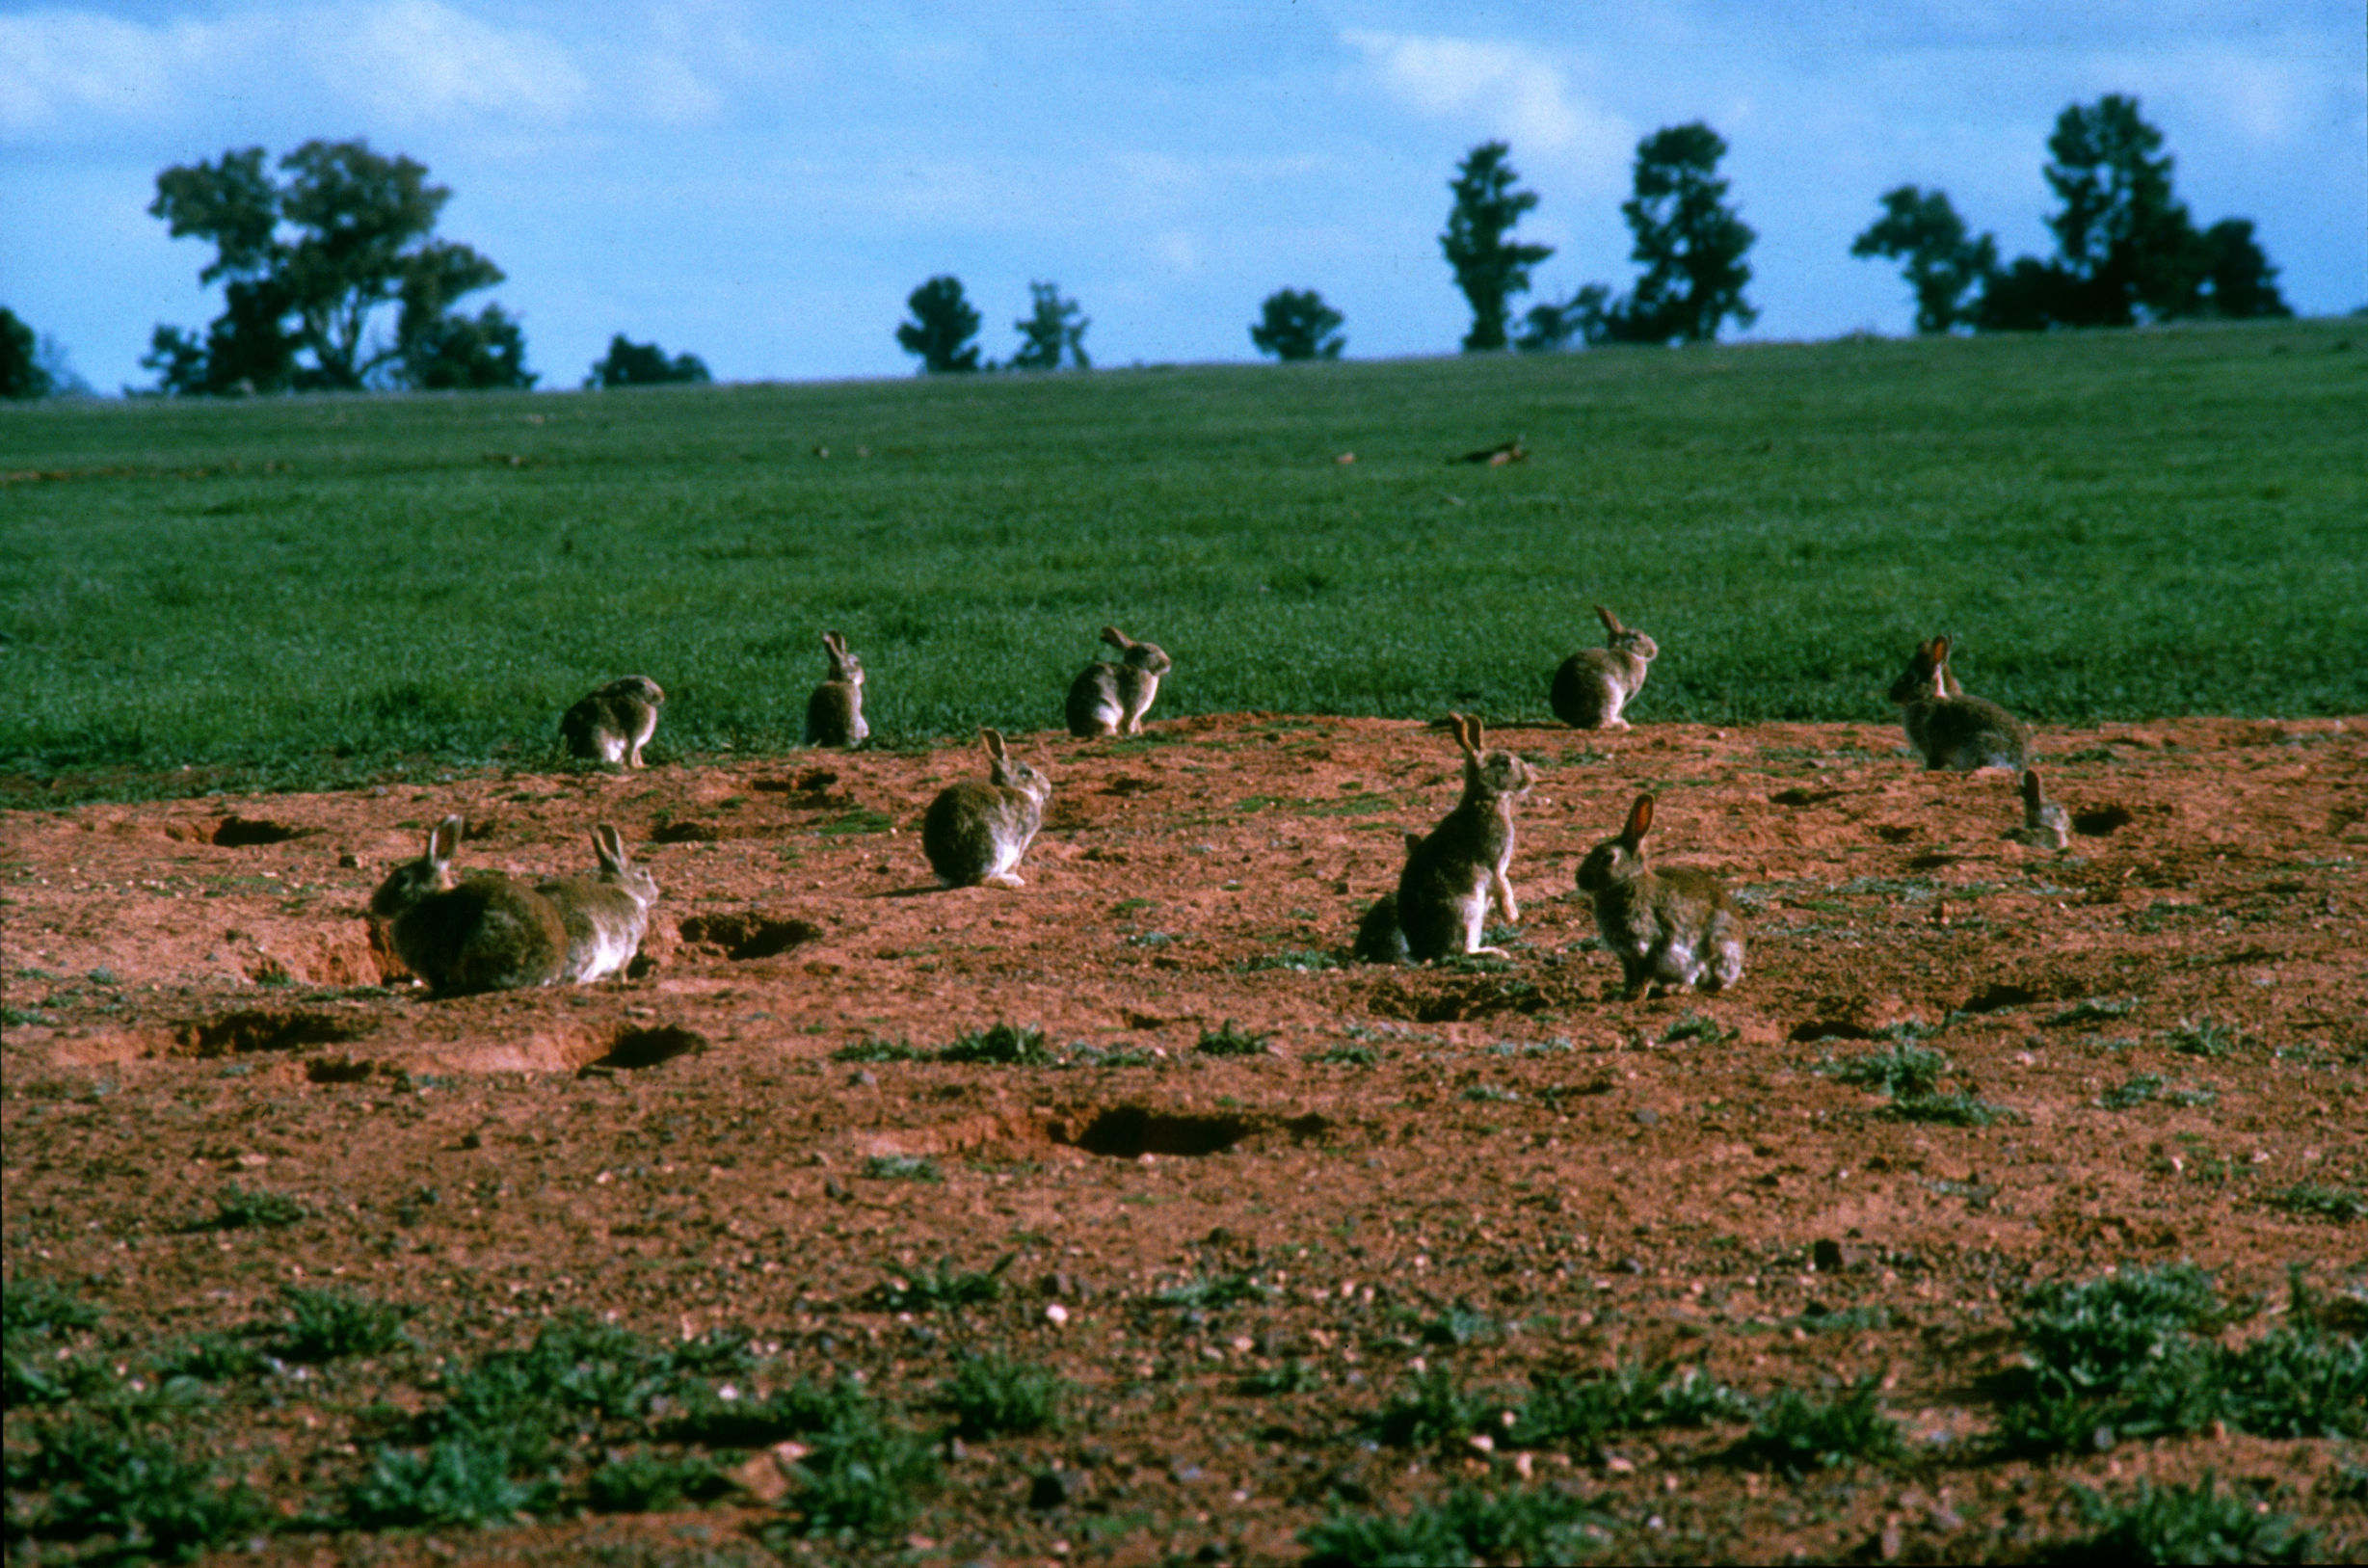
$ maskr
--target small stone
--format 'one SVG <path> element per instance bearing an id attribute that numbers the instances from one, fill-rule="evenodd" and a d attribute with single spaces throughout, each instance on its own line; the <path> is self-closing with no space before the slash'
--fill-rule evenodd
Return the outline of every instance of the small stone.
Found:
<path id="1" fill-rule="evenodd" d="M 876 1076 L 869 1071 L 860 1069 L 850 1076 L 849 1083 L 854 1086 L 867 1088 L 876 1087 L 878 1082 Z"/>
<path id="2" fill-rule="evenodd" d="M 1662 1119 L 1658 1111 L 1650 1107 L 1640 1107 L 1634 1114 L 1634 1120 L 1641 1126 L 1650 1127 L 1659 1125 Z"/>
<path id="3" fill-rule="evenodd" d="M 1056 1302 L 1046 1306 L 1045 1316 L 1049 1322 L 1057 1327 L 1065 1324 L 1069 1319 L 1070 1315 L 1064 1306 Z"/>

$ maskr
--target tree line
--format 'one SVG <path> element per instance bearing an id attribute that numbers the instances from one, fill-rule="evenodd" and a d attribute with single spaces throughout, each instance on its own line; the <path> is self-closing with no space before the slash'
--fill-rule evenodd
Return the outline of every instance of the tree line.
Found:
<path id="1" fill-rule="evenodd" d="M 149 214 L 215 249 L 199 280 L 224 284 L 225 310 L 202 332 L 159 324 L 142 359 L 163 395 L 213 395 L 313 390 L 530 388 L 521 322 L 493 303 L 468 314 L 458 302 L 504 281 L 502 269 L 473 248 L 434 234 L 450 192 L 411 157 L 379 155 L 363 141 L 313 141 L 269 164 L 260 146 L 161 172 Z M 1851 242 L 1851 255 L 1898 262 L 1914 296 L 1919 333 L 2021 332 L 2291 314 L 2250 219 L 2225 218 L 2201 228 L 2173 190 L 2174 161 L 2134 97 L 2111 94 L 2063 109 L 2047 143 L 2055 254 L 2002 262 L 1993 233 L 1974 234 L 1944 191 L 1903 184 L 1879 197 L 1879 216 Z M 1698 120 L 1655 131 L 1636 145 L 1624 217 L 1638 273 L 1624 292 L 1598 281 L 1513 313 L 1552 249 L 1515 235 L 1541 198 L 1522 187 L 1504 141 L 1475 146 L 1456 168 L 1440 249 L 1473 315 L 1464 352 L 1713 341 L 1727 322 L 1749 326 L 1760 312 L 1745 296 L 1755 231 L 1741 219 L 1718 170 L 1729 145 Z M 1083 341 L 1092 320 L 1051 281 L 1030 282 L 1030 312 L 1013 322 L 1020 343 L 1006 361 L 984 360 L 975 339 L 983 320 L 955 276 L 936 275 L 912 291 L 894 338 L 926 374 L 1091 368 Z M 1283 288 L 1266 297 L 1248 333 L 1258 352 L 1286 362 L 1340 358 L 1345 318 L 1314 289 Z M 23 398 L 80 388 L 59 347 L 0 306 L 0 397 Z M 583 383 L 586 388 L 709 381 L 705 361 L 617 334 Z"/>

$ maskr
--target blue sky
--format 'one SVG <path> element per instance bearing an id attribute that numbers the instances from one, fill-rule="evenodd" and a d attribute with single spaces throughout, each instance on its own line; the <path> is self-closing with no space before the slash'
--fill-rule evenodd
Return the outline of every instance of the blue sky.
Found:
<path id="1" fill-rule="evenodd" d="M 1292 0 L 998 0 L 998 4 L 498 3 L 477 0 L 28 5 L 0 0 L 0 301 L 59 341 L 100 389 L 149 380 L 136 364 L 155 322 L 201 326 L 220 306 L 195 280 L 211 252 L 146 215 L 157 171 L 242 146 L 357 136 L 421 160 L 454 193 L 439 232 L 479 247 L 510 274 L 493 297 L 520 315 L 545 386 L 574 386 L 616 331 L 703 356 L 722 380 L 808 379 L 907 373 L 891 333 L 915 284 L 951 271 L 986 317 L 986 353 L 1008 356 L 1032 279 L 1055 279 L 1093 319 L 1085 345 L 1099 364 L 1254 359 L 1246 329 L 1272 289 L 1315 286 L 1345 315 L 1350 358 L 1450 353 L 1469 320 L 1437 248 L 1454 162 L 1475 143 L 1501 136 L 1541 204 L 1521 232 L 1558 250 L 1536 273 L 1539 297 L 1634 277 L 1618 211 L 1636 141 L 1660 126 L 1703 118 L 1728 138 L 1733 197 L 1753 227 L 1758 339 L 1908 331 L 1913 307 L 1895 269 L 1846 253 L 1893 184 L 1939 185 L 2010 254 L 2047 252 L 2044 138 L 2065 103 L 2134 93 L 2177 157 L 2177 188 L 2201 223 L 2248 216 L 2302 313 L 2336 314 L 2368 304 L 2368 22 L 2357 0 L 1980 0 L 1805 5 L 1718 0 L 1426 6 Z"/>

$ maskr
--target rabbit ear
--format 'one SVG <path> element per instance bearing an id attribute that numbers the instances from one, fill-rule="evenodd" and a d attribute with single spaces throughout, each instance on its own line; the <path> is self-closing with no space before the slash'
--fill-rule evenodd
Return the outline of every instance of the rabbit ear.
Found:
<path id="1" fill-rule="evenodd" d="M 982 727 L 980 733 L 982 741 L 990 757 L 998 762 L 1005 760 L 1007 757 L 1007 750 L 1004 738 L 998 731 L 990 727 Z"/>
<path id="2" fill-rule="evenodd" d="M 1104 625 L 1100 631 L 1100 639 L 1113 648 L 1123 651 L 1133 646 L 1132 640 L 1113 625 Z"/>
<path id="3" fill-rule="evenodd" d="M 1481 719 L 1476 715 L 1468 715 L 1464 721 L 1466 738 L 1464 748 L 1468 753 L 1477 754 L 1484 748 L 1484 731 Z"/>
<path id="4" fill-rule="evenodd" d="M 1450 711 L 1447 716 L 1447 721 L 1455 738 L 1460 749 L 1468 755 L 1473 751 L 1467 728 L 1468 720 L 1461 712 Z"/>
<path id="5" fill-rule="evenodd" d="M 1930 657 L 1935 664 L 1945 666 L 1948 660 L 1950 651 L 1950 640 L 1945 634 L 1934 638 L 1930 645 Z"/>
<path id="6" fill-rule="evenodd" d="M 426 857 L 436 865 L 441 867 L 452 861 L 465 833 L 465 819 L 457 813 L 446 816 L 431 832 Z"/>
<path id="7" fill-rule="evenodd" d="M 838 633 L 826 630 L 821 633 L 821 641 L 827 652 L 836 653 L 841 651 L 842 647 Z"/>
<path id="8" fill-rule="evenodd" d="M 1655 801 L 1650 793 L 1638 796 L 1632 809 L 1620 838 L 1633 847 L 1644 837 L 1651 826 Z"/>
<path id="9" fill-rule="evenodd" d="M 1593 607 L 1610 633 L 1617 635 L 1626 629 L 1614 613 L 1605 606 L 1599 604 Z"/>
<path id="10" fill-rule="evenodd" d="M 2036 812 L 2044 799 L 2040 779 L 2035 770 L 2027 770 L 2022 777 L 2022 795 L 2028 809 Z"/>
<path id="11" fill-rule="evenodd" d="M 622 872 L 627 864 L 627 858 L 621 833 L 613 824 L 602 823 L 596 826 L 593 837 L 597 856 L 603 867 Z"/>

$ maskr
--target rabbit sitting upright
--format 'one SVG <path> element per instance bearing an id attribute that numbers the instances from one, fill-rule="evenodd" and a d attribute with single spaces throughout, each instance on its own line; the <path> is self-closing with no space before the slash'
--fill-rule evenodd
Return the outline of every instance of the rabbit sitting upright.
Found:
<path id="1" fill-rule="evenodd" d="M 1622 962 L 1627 999 L 1635 999 L 1652 986 L 1692 988 L 1715 993 L 1736 985 L 1744 970 L 1744 945 L 1739 911 L 1719 878 L 1700 868 L 1674 865 L 1656 871 L 1646 864 L 1641 843 L 1652 823 L 1655 801 L 1650 793 L 1637 796 L 1620 835 L 1596 844 L 1576 872 L 1577 890 L 1591 896 L 1601 940 Z"/>
<path id="2" fill-rule="evenodd" d="M 965 779 L 945 788 L 933 800 L 923 820 L 922 850 L 943 887 L 992 885 L 1016 889 L 1024 885 L 1015 868 L 1038 830 L 1053 788 L 1045 773 L 1010 757 L 1003 735 L 990 727 L 979 731 L 991 759 L 990 780 Z"/>

